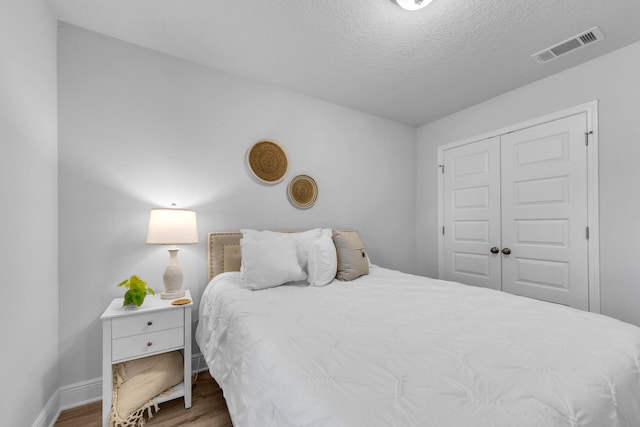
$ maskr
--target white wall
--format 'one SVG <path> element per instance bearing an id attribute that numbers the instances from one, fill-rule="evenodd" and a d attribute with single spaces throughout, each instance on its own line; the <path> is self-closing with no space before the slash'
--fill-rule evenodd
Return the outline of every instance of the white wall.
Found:
<path id="1" fill-rule="evenodd" d="M 8 426 L 23 426 L 32 425 L 58 386 L 58 276 L 57 241 L 58 227 L 57 172 L 56 35 L 56 23 L 44 0 L 3 2 L 0 6 L 0 122 L 0 237 L 0 256 L 2 273 L 3 303 L 0 310 L 2 353 L 1 383 L 4 391 L 0 400 L 0 424 Z"/>
<path id="2" fill-rule="evenodd" d="M 61 384 L 70 384 L 100 376 L 100 331 L 98 317 L 112 298 L 123 294 L 115 285 L 130 274 L 138 274 L 156 289 L 162 290 L 162 274 L 168 260 L 166 249 L 145 245 L 149 208 L 176 204 L 197 210 L 201 244 L 182 248 L 179 255 L 185 274 L 185 287 L 191 288 L 197 304 L 206 283 L 206 232 L 238 229 L 242 227 L 293 229 L 322 226 L 359 229 L 374 263 L 407 271 L 415 270 L 415 128 L 252 82 L 208 68 L 64 24 L 59 30 L 60 170 L 60 294 Z M 291 166 L 285 181 L 272 187 L 256 183 L 245 167 L 245 153 L 256 141 L 270 137 L 286 148 Z M 307 211 L 295 209 L 287 200 L 286 186 L 290 178 L 300 173 L 312 175 L 320 186 L 317 204 Z"/>
<path id="3" fill-rule="evenodd" d="M 601 313 L 640 325 L 640 261 L 640 192 L 636 191 L 640 178 L 640 116 L 638 104 L 640 97 L 640 42 L 508 93 L 418 128 L 417 211 L 418 251 L 418 269 L 423 275 L 437 276 L 438 265 L 437 240 L 437 146 L 471 137 L 599 98 L 599 164 L 601 291 Z"/>

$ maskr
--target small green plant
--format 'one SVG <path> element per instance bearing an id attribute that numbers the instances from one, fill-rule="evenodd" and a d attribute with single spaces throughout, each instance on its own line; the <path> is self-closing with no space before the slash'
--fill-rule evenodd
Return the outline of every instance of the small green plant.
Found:
<path id="1" fill-rule="evenodd" d="M 123 286 L 128 289 L 124 296 L 123 307 L 130 304 L 134 304 L 137 306 L 141 306 L 147 293 L 147 292 L 155 296 L 155 293 L 153 289 L 149 287 L 146 287 L 147 283 L 134 274 L 130 278 L 123 281 L 116 286 Z"/>

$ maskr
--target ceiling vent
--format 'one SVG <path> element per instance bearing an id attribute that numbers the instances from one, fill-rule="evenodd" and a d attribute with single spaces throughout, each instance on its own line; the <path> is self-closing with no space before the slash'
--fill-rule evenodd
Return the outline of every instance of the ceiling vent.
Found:
<path id="1" fill-rule="evenodd" d="M 543 50 L 531 56 L 539 63 L 545 63 L 576 50 L 604 39 L 604 36 L 597 26 L 593 28 L 549 48 Z"/>

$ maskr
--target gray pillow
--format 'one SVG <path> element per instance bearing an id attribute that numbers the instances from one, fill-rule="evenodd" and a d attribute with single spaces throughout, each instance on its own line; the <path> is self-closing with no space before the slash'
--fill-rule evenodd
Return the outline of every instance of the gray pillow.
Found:
<path id="1" fill-rule="evenodd" d="M 332 235 L 333 240 L 336 247 L 338 265 L 336 279 L 343 281 L 351 281 L 363 275 L 369 274 L 369 265 L 367 256 L 361 239 L 357 231 L 345 231 L 333 230 Z"/>

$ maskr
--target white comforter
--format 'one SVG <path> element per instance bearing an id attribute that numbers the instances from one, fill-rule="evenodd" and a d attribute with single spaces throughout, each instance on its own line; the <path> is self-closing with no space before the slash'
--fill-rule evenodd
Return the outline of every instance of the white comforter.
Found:
<path id="1" fill-rule="evenodd" d="M 235 427 L 295 426 L 412 426 L 463 427 L 640 426 L 640 328 L 607 317 L 485 289 L 425 278 L 374 267 L 370 275 L 345 284 L 337 281 L 325 287 L 287 286 L 258 291 L 242 290 L 240 273 L 225 273 L 212 280 L 201 301 L 197 339 L 212 374 L 222 388 Z"/>

